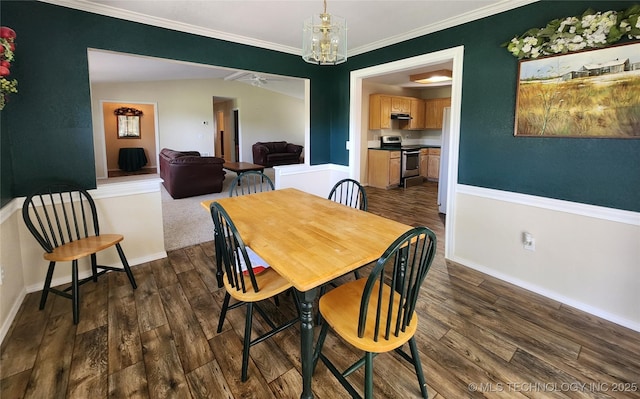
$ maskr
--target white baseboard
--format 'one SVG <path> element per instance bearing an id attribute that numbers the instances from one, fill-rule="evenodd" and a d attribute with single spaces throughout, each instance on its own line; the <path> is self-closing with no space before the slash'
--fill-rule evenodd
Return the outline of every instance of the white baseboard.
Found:
<path id="1" fill-rule="evenodd" d="M 555 292 L 531 283 L 497 271 L 478 264 L 466 259 L 459 257 L 455 257 L 449 260 L 451 260 L 462 265 L 496 278 L 545 297 L 559 302 L 624 327 L 640 332 L 640 323 L 624 318 L 601 309 L 562 295 Z"/>
<path id="2" fill-rule="evenodd" d="M 15 299 L 13 303 L 9 313 L 3 322 L 0 328 L 0 343 L 3 343 L 4 339 L 20 308 L 25 298 L 27 293 L 24 288 Z"/>
<path id="3" fill-rule="evenodd" d="M 147 256 L 131 259 L 127 259 L 129 264 L 133 268 L 137 265 L 149 262 L 160 259 L 166 258 L 168 254 L 164 251 L 158 253 L 146 255 Z M 51 285 L 53 287 L 65 284 L 71 283 L 71 275 L 66 276 L 52 280 Z M 26 292 L 29 293 L 40 291 L 44 285 L 44 280 L 33 284 L 26 287 Z M 91 270 L 85 270 L 78 273 L 78 278 L 81 279 L 89 277 L 91 274 Z M 119 267 L 123 266 L 119 263 L 111 265 L 106 265 L 108 266 Z"/>

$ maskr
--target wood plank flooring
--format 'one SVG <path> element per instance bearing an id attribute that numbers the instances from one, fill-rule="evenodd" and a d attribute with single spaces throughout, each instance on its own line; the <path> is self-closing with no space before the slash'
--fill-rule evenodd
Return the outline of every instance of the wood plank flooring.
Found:
<path id="1" fill-rule="evenodd" d="M 299 398 L 301 387 L 298 326 L 252 347 L 248 382 L 240 382 L 241 353 L 245 311 L 231 310 L 221 333 L 215 332 L 224 292 L 215 284 L 213 242 L 208 242 L 170 252 L 168 258 L 132 267 L 139 288 L 134 291 L 123 273 L 110 273 L 95 284 L 82 285 L 80 324 L 73 326 L 70 301 L 50 294 L 45 310 L 38 311 L 39 293 L 28 294 L 1 348 L 0 398 Z M 431 398 L 640 398 L 640 334 L 443 259 L 444 225 L 436 206 L 436 183 L 426 183 L 421 186 L 386 191 L 367 187 L 370 211 L 412 225 L 426 225 L 434 230 L 439 240 L 437 257 L 426 279 L 418 302 L 419 326 L 417 341 Z M 420 392 L 412 367 L 393 353 L 375 357 L 375 398 L 415 398 Z M 320 362 L 314 376 L 313 387 L 316 398 L 343 398 L 349 396 Z M 350 346 L 330 334 L 325 345 L 326 354 L 344 367 L 359 356 Z M 279 306 L 266 306 L 266 311 L 281 320 L 295 313 L 291 297 L 282 295 Z M 360 370 L 349 377 L 361 391 L 364 375 Z M 263 331 L 262 319 L 255 317 L 254 331 Z"/>

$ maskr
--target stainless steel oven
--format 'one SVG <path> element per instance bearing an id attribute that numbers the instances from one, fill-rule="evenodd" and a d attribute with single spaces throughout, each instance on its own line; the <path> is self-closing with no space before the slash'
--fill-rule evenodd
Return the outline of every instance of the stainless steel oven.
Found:
<path id="1" fill-rule="evenodd" d="M 401 175 L 402 179 L 409 177 L 419 176 L 420 156 L 420 149 L 402 149 L 401 154 L 402 154 L 401 165 Z"/>

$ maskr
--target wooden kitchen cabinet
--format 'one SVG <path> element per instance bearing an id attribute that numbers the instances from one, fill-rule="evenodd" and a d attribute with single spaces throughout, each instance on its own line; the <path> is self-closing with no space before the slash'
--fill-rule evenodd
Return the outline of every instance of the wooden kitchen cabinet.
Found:
<path id="1" fill-rule="evenodd" d="M 404 113 L 409 114 L 411 111 L 411 98 L 407 97 L 395 96 L 391 96 L 391 113 Z"/>
<path id="2" fill-rule="evenodd" d="M 419 173 L 424 179 L 428 178 L 428 148 L 424 148 L 420 150 L 419 167 Z"/>
<path id="3" fill-rule="evenodd" d="M 368 152 L 368 185 L 374 187 L 386 189 L 400 184 L 401 164 L 401 151 L 377 150 L 370 149 Z"/>
<path id="4" fill-rule="evenodd" d="M 441 148 L 424 148 L 420 150 L 420 159 L 419 172 L 422 177 L 431 181 L 438 181 L 439 179 L 440 160 Z"/>
<path id="5" fill-rule="evenodd" d="M 403 127 L 403 129 L 414 130 L 420 130 L 425 128 L 425 104 L 424 100 L 415 98 L 410 98 L 410 114 L 412 117 L 412 119 L 408 121 L 407 127 Z"/>
<path id="6" fill-rule="evenodd" d="M 443 116 L 444 108 L 451 106 L 451 98 L 437 98 L 435 99 L 428 99 L 424 100 L 425 104 L 425 128 L 430 129 L 442 129 Z"/>
<path id="7" fill-rule="evenodd" d="M 427 165 L 427 179 L 433 181 L 439 181 L 439 176 L 440 164 L 441 152 L 440 148 L 428 148 Z"/>
<path id="8" fill-rule="evenodd" d="M 387 129 L 391 128 L 391 96 L 378 94 L 370 94 L 369 111 L 369 129 Z"/>

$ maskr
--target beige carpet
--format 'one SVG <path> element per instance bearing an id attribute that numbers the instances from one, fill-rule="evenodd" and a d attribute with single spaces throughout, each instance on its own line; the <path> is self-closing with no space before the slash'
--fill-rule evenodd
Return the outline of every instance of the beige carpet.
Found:
<path id="1" fill-rule="evenodd" d="M 232 182 L 236 175 L 234 172 L 227 171 L 223 184 L 223 188 L 220 193 L 210 194 L 180 199 L 173 199 L 161 184 L 162 206 L 165 250 L 169 251 L 213 240 L 213 224 L 209 212 L 202 207 L 201 202 L 205 200 L 228 197 L 229 189 Z M 274 177 L 275 173 L 273 168 L 266 168 L 264 172 L 267 175 L 275 182 Z"/>

